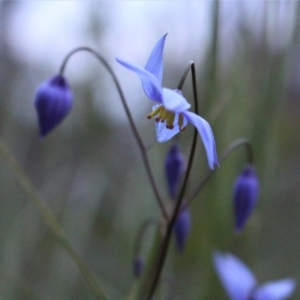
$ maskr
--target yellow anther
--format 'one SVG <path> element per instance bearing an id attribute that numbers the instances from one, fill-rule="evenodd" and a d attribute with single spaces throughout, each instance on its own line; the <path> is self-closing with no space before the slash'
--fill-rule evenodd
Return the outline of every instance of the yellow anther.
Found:
<path id="1" fill-rule="evenodd" d="M 159 107 L 158 107 L 154 110 L 148 115 L 147 116 L 148 119 L 150 119 L 154 116 L 155 116 L 160 113 L 160 112 L 163 108 L 164 107 L 160 105 Z"/>
<path id="2" fill-rule="evenodd" d="M 158 118 L 163 121 L 164 120 L 165 120 L 168 113 L 168 112 L 163 106 L 162 109 L 159 114 Z"/>
<path id="3" fill-rule="evenodd" d="M 166 128 L 171 129 L 175 128 L 174 127 L 173 122 L 174 124 L 175 115 L 174 113 L 168 112 L 167 119 L 167 123 Z"/>
<path id="4" fill-rule="evenodd" d="M 147 116 L 148 119 L 150 119 L 155 116 L 155 121 L 163 123 L 165 120 L 166 122 L 166 128 L 169 129 L 173 129 L 174 127 L 174 123 L 175 115 L 174 113 L 167 110 L 161 105 L 160 105 L 148 115 Z M 179 115 L 179 124 L 180 130 L 183 130 L 185 128 L 182 128 L 183 124 L 183 116 L 181 115 Z"/>

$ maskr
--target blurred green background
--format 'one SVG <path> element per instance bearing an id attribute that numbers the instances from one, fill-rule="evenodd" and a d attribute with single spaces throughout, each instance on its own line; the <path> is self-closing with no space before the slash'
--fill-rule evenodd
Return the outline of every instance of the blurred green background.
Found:
<path id="1" fill-rule="evenodd" d="M 246 162 L 246 154 L 243 149 L 237 150 L 223 163 L 212 179 L 191 205 L 193 228 L 184 254 L 180 255 L 171 247 L 164 273 L 167 280 L 162 286 L 164 300 L 168 294 L 170 299 L 227 299 L 212 267 L 211 256 L 214 250 L 230 251 L 247 263 L 261 283 L 287 277 L 300 278 L 299 250 L 300 218 L 299 128 L 300 122 L 300 5 L 298 1 L 119 1 L 0 1 L 0 130 L 2 138 L 62 226 L 73 246 L 97 277 L 109 299 L 124 299 L 133 282 L 132 259 L 135 237 L 142 223 L 149 218 L 161 218 L 160 213 L 146 175 L 139 151 L 130 129 L 111 78 L 88 53 L 74 55 L 65 71 L 76 100 L 70 116 L 44 140 L 38 137 L 37 121 L 33 105 L 34 94 L 40 83 L 56 74 L 65 55 L 74 48 L 81 45 L 92 46 L 107 58 L 118 75 L 138 127 L 146 143 L 151 143 L 155 137 L 153 122 L 145 118 L 152 104 L 144 95 L 138 78 L 118 65 L 113 58 L 117 56 L 143 66 L 156 41 L 168 31 L 164 56 L 165 60 L 164 85 L 171 88 L 176 87 L 189 61 L 194 59 L 196 66 L 201 115 L 212 123 L 219 154 L 235 139 L 245 137 L 251 141 L 254 150 L 255 162 L 261 185 L 259 204 L 241 236 L 234 236 L 231 194 L 233 183 Z M 94 299 L 93 294 L 73 262 L 45 225 L 41 215 L 20 186 L 7 162 L 1 156 L 0 188 L 0 299 Z M 153 145 L 149 152 L 153 169 L 165 202 L 169 203 L 164 175 L 164 159 L 171 142 Z M 193 188 L 207 171 L 203 148 L 200 142 L 188 190 Z M 188 153 L 193 131 L 190 127 L 180 135 L 179 143 L 183 151 Z M 189 77 L 183 90 L 187 99 L 192 102 L 192 86 Z M 152 235 L 151 229 L 143 249 L 147 252 Z M 300 299 L 298 289 L 291 299 Z"/>

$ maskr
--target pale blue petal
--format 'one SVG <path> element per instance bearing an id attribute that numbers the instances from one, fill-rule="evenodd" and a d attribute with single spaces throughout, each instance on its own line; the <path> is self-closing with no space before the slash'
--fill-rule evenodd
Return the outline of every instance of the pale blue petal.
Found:
<path id="1" fill-rule="evenodd" d="M 213 259 L 215 268 L 218 276 L 220 280 L 230 299 L 231 300 L 248 300 L 252 290 L 256 287 L 256 280 L 253 274 L 245 264 L 237 258 L 231 254 L 227 254 L 215 253 Z"/>
<path id="2" fill-rule="evenodd" d="M 161 85 L 157 78 L 151 73 L 143 68 L 137 66 L 119 59 L 115 59 L 122 65 L 132 71 L 136 73 L 140 78 L 142 82 L 143 88 L 146 95 L 151 99 L 157 102 L 162 103 L 162 90 Z"/>
<path id="3" fill-rule="evenodd" d="M 145 69 L 151 73 L 156 77 L 160 84 L 161 85 L 162 85 L 163 67 L 163 53 L 164 45 L 167 34 L 165 34 L 156 44 L 153 49 L 148 59 Z"/>
<path id="4" fill-rule="evenodd" d="M 282 300 L 286 299 L 292 295 L 296 287 L 296 284 L 295 280 L 291 279 L 284 279 L 286 280 L 281 280 L 273 282 L 270 282 L 263 285 L 256 290 L 253 295 L 253 300 Z"/>
<path id="5" fill-rule="evenodd" d="M 216 149 L 216 147 L 213 133 L 211 128 L 207 121 L 206 121 L 202 118 L 194 113 L 186 111 L 182 113 L 187 119 L 188 121 L 194 125 L 197 129 L 203 142 L 206 151 L 208 162 L 210 169 L 214 169 L 215 165 L 219 166 L 218 159 Z"/>
<path id="6" fill-rule="evenodd" d="M 175 128 L 171 129 L 166 128 L 166 123 L 156 122 L 156 129 L 157 141 L 159 142 L 163 142 L 167 141 L 177 134 L 180 131 L 178 127 L 173 127 Z"/>
<path id="7" fill-rule="evenodd" d="M 180 129 L 178 123 L 179 116 L 180 115 L 176 114 L 174 120 L 174 124 L 173 122 L 174 127 L 175 128 L 171 129 L 166 128 L 166 122 L 160 123 L 162 122 L 155 122 L 157 139 L 158 142 L 163 142 L 167 141 L 180 132 Z M 187 125 L 187 121 L 185 117 L 183 117 L 183 126 L 181 127 L 185 127 Z M 160 105 L 154 105 L 152 109 L 153 110 L 154 110 Z"/>
<path id="8" fill-rule="evenodd" d="M 172 90 L 167 88 L 163 88 L 162 90 L 163 96 L 162 102 L 165 108 L 170 111 L 176 113 L 180 113 L 184 111 L 189 109 L 191 106 L 183 96 L 179 90 Z"/>

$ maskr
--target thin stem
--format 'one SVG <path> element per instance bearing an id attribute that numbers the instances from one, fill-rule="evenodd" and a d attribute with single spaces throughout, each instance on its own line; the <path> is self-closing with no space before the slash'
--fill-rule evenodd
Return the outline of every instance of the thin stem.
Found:
<path id="1" fill-rule="evenodd" d="M 13 156 L 7 148 L 2 140 L 0 138 L 0 152 L 12 169 L 16 178 L 28 196 L 33 202 L 36 207 L 42 215 L 44 221 L 51 231 L 53 235 L 57 238 L 62 247 L 65 249 L 79 269 L 82 275 L 90 286 L 98 299 L 107 299 L 99 286 L 94 274 L 92 273 L 81 258 L 80 258 L 71 244 L 68 240 L 65 233 L 38 193 L 34 187 Z"/>
<path id="2" fill-rule="evenodd" d="M 161 250 L 156 271 L 150 291 L 147 299 L 151 300 L 159 281 L 163 267 L 165 263 L 169 247 L 174 226 L 176 222 L 177 218 L 180 213 L 181 208 L 190 174 L 195 154 L 197 139 L 197 131 L 195 127 L 188 164 L 187 170 L 185 174 L 184 180 L 171 218 L 168 223 L 165 237 L 163 241 Z M 192 70 L 192 78 L 194 101 L 195 109 L 195 113 L 199 115 L 198 106 L 198 97 L 196 83 L 196 76 L 194 62 L 190 62 L 187 67 L 178 86 L 178 89 L 181 89 L 183 85 L 187 75 L 190 69 Z"/>
<path id="3" fill-rule="evenodd" d="M 67 63 L 71 56 L 76 53 L 80 51 L 86 51 L 94 55 L 100 62 L 105 68 L 111 76 L 114 82 L 120 97 L 121 101 L 130 124 L 131 129 L 139 147 L 148 177 L 154 193 L 159 206 L 163 215 L 166 220 L 168 220 L 168 215 L 161 196 L 158 189 L 152 170 L 150 164 L 147 152 L 147 148 L 144 144 L 140 135 L 136 127 L 121 86 L 115 74 L 110 66 L 107 62 L 99 53 L 92 49 L 88 47 L 79 47 L 70 52 L 65 58 L 61 66 L 60 70 L 60 74 L 63 74 Z"/>
<path id="4" fill-rule="evenodd" d="M 253 152 L 252 147 L 250 143 L 247 139 L 242 138 L 237 140 L 230 145 L 229 146 L 224 152 L 221 156 L 220 160 L 220 164 L 232 153 L 237 149 L 243 147 L 246 149 L 247 153 L 247 158 L 248 162 L 252 164 L 253 162 Z M 186 200 L 186 201 L 181 210 L 182 211 L 184 211 L 191 203 L 196 196 L 203 188 L 212 176 L 218 169 L 214 169 L 209 171 L 208 172 L 203 178 L 195 189 L 192 193 Z"/>
<path id="5" fill-rule="evenodd" d="M 253 164 L 254 162 L 254 156 L 252 147 L 249 141 L 248 140 L 244 140 L 243 146 L 246 148 L 248 161 L 249 164 Z"/>
<path id="6" fill-rule="evenodd" d="M 187 175 L 186 177 L 178 201 L 171 219 L 168 225 L 166 234 L 165 238 L 163 242 L 162 249 L 158 264 L 157 272 L 155 276 L 151 290 L 149 295 L 148 300 L 150 300 L 154 293 L 156 287 L 158 283 L 167 254 L 173 228 L 175 224 L 177 218 L 179 214 L 187 208 L 191 203 L 194 198 L 202 189 L 209 180 L 216 170 L 210 170 L 206 176 L 202 180 L 190 197 L 186 201 L 186 202 L 183 206 L 181 205 L 184 193 L 185 188 L 185 184 L 187 181 Z M 233 152 L 237 149 L 241 147 L 245 147 L 248 157 L 248 162 L 251 163 L 253 162 L 253 153 L 251 145 L 248 140 L 244 139 L 239 139 L 233 143 L 225 150 L 220 159 L 220 164 Z"/>
<path id="7" fill-rule="evenodd" d="M 188 64 L 188 66 L 186 68 L 185 72 L 184 72 L 180 81 L 177 88 L 179 90 L 181 90 L 185 81 L 189 71 L 190 71 L 191 67 L 194 66 L 194 62 L 192 61 L 191 60 Z"/>
<path id="8" fill-rule="evenodd" d="M 152 225 L 156 225 L 158 224 L 158 220 L 157 220 L 153 218 L 146 220 L 139 229 L 138 233 L 136 237 L 134 251 L 134 257 L 138 257 L 141 250 L 143 239 L 145 235 L 147 229 Z"/>

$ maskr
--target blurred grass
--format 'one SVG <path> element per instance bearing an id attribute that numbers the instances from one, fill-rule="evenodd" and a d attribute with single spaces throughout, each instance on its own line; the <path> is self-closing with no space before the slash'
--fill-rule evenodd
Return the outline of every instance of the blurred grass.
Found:
<path id="1" fill-rule="evenodd" d="M 236 138 L 247 137 L 253 144 L 256 166 L 261 183 L 260 202 L 242 236 L 234 236 L 231 203 L 232 184 L 245 162 L 246 155 L 242 148 L 227 159 L 192 205 L 193 229 L 184 255 L 179 256 L 173 248 L 170 252 L 164 274 L 168 279 L 162 286 L 162 294 L 173 288 L 172 299 L 225 299 L 225 294 L 212 269 L 211 256 L 213 250 L 230 251 L 239 256 L 251 267 L 261 282 L 288 277 L 300 278 L 298 256 L 300 245 L 298 237 L 300 203 L 299 174 L 299 106 L 300 87 L 296 79 L 300 68 L 296 63 L 299 56 L 299 2 L 294 2 L 286 5 L 294 25 L 286 29 L 289 39 L 279 47 L 272 43 L 279 20 L 270 16 L 271 8 L 274 16 L 279 15 L 280 5 L 270 4 L 259 8 L 264 21 L 252 28 L 249 21 L 253 16 L 242 17 L 245 10 L 237 6 L 241 13 L 235 44 L 228 55 L 223 55 L 227 50 L 223 35 L 222 2 L 212 2 L 211 7 L 211 39 L 204 58 L 197 68 L 201 103 L 201 114 L 212 122 L 219 154 Z M 32 109 L 20 104 L 22 98 L 32 98 L 40 81 L 53 75 L 39 66 L 24 65 L 11 56 L 5 30 L 10 16 L 1 3 L 0 14 L 7 13 L 5 18 L 0 18 L 1 43 L 0 48 L 0 134 L 59 221 L 77 251 L 102 283 L 111 299 L 124 299 L 133 281 L 131 268 L 134 239 L 143 221 L 159 213 L 135 144 L 128 125 L 121 120 L 114 119 L 96 105 L 100 89 L 103 99 L 108 93 L 113 98 L 105 100 L 105 105 L 119 96 L 108 91 L 112 87 L 101 79 L 107 75 L 100 70 L 83 82 L 72 86 L 76 98 L 75 107 L 68 119 L 45 140 L 38 140 L 36 124 L 26 120 L 20 109 L 24 106 L 24 115 L 34 113 Z M 35 208 L 24 194 L 6 163 L 1 158 L 0 181 L 0 299 L 94 299 L 74 264 L 52 237 Z M 166 196 L 163 163 L 168 144 L 155 144 L 150 151 L 151 162 L 164 196 Z M 203 149 L 200 142 L 189 189 L 198 182 L 207 169 Z M 166 81 L 178 83 L 180 77 L 176 63 L 166 57 L 168 74 L 173 74 Z M 145 131 L 145 139 L 151 141 L 153 134 L 143 116 L 134 114 L 141 131 Z M 179 138 L 183 149 L 187 154 L 192 129 L 188 128 Z M 184 85 L 184 93 L 191 103 L 192 93 L 189 80 Z M 291 299 L 300 298 L 298 290 Z"/>

